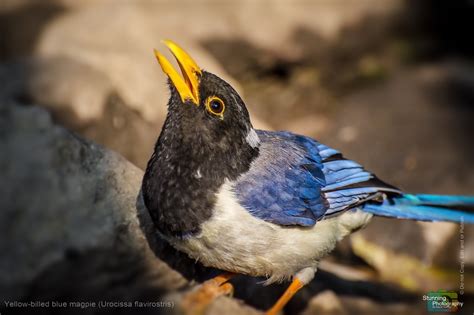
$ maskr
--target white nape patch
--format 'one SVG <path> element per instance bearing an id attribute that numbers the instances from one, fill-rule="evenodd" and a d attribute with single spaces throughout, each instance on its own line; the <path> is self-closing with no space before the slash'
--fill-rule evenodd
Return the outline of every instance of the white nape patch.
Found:
<path id="1" fill-rule="evenodd" d="M 195 172 L 194 176 L 197 180 L 198 179 L 202 178 L 202 175 L 200 169 L 198 168 L 199 169 Z"/>
<path id="2" fill-rule="evenodd" d="M 260 142 L 260 140 L 257 134 L 253 128 L 251 128 L 246 137 L 246 140 L 249 145 L 253 148 L 255 148 L 259 146 Z"/>
<path id="3" fill-rule="evenodd" d="M 252 215 L 240 205 L 233 189 L 233 182 L 226 181 L 219 190 L 212 217 L 201 225 L 201 232 L 197 235 L 185 240 L 172 239 L 168 240 L 177 248 L 205 265 L 236 273 L 268 277 L 266 284 L 290 279 L 294 276 L 299 277 L 301 281 L 306 282 L 310 281 L 316 270 L 319 260 L 328 254 L 343 237 L 364 225 L 369 221 L 372 215 L 358 210 L 346 212 L 340 215 L 317 222 L 313 227 L 285 227 L 267 222 Z"/>

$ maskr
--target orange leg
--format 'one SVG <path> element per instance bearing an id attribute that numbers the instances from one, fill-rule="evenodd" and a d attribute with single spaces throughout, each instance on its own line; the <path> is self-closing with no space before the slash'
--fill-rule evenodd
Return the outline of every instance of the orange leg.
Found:
<path id="1" fill-rule="evenodd" d="M 304 285 L 296 276 L 290 285 L 286 290 L 284 293 L 278 300 L 266 313 L 266 315 L 275 315 L 279 313 L 289 301 Z"/>
<path id="2" fill-rule="evenodd" d="M 233 291 L 233 287 L 228 281 L 235 275 L 231 273 L 224 273 L 212 279 L 206 281 L 199 286 L 193 291 L 185 295 L 183 299 L 182 306 L 186 314 L 203 314 L 208 305 L 215 299 L 220 296 L 225 295 L 232 295 Z"/>

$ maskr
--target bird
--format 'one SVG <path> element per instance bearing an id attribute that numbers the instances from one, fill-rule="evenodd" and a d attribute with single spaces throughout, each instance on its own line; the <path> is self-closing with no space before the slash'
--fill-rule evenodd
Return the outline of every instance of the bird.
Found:
<path id="1" fill-rule="evenodd" d="M 474 223 L 474 196 L 431 195 L 407 193 L 383 181 L 356 162 L 347 158 L 340 152 L 312 138 L 287 131 L 256 130 L 253 126 L 245 103 L 233 87 L 216 75 L 201 69 L 190 55 L 172 40 L 163 40 L 181 69 L 181 76 L 165 56 L 155 49 L 155 55 L 162 70 L 167 76 L 170 93 L 166 118 L 143 177 L 142 194 L 145 205 L 159 235 L 177 249 L 206 266 L 223 270 L 222 274 L 208 281 L 205 286 L 215 288 L 219 294 L 230 294 L 232 289 L 229 281 L 234 274 L 241 274 L 266 278 L 265 284 L 286 281 L 292 281 L 285 292 L 267 312 L 268 315 L 277 314 L 299 290 L 314 278 L 320 260 L 331 252 L 340 240 L 367 225 L 374 216 L 425 221 L 442 221 Z"/>

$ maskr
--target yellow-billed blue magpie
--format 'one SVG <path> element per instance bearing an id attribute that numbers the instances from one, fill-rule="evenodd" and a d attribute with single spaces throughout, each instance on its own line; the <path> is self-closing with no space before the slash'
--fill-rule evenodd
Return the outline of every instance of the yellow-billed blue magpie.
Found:
<path id="1" fill-rule="evenodd" d="M 382 181 L 355 162 L 347 159 L 339 152 L 311 138 L 289 132 L 275 132 L 254 129 L 244 102 L 235 90 L 222 79 L 201 69 L 183 49 L 171 41 L 164 41 L 177 60 L 183 76 L 177 72 L 166 58 L 157 51 L 155 53 L 162 70 L 168 75 L 171 94 L 168 104 L 168 113 L 145 174 L 142 188 L 144 200 L 158 231 L 169 243 L 205 265 L 217 268 L 233 273 L 268 277 L 267 283 L 292 279 L 292 283 L 284 294 L 268 312 L 275 315 L 299 289 L 313 279 L 319 260 L 330 252 L 343 237 L 367 224 L 373 215 L 428 221 L 474 222 L 474 197 L 408 194 Z M 229 279 L 225 276 L 215 283 L 221 284 Z"/>

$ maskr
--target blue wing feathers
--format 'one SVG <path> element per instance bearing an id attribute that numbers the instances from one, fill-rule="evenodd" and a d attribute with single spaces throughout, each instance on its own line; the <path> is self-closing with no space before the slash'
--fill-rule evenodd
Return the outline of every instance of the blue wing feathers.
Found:
<path id="1" fill-rule="evenodd" d="M 286 132 L 279 132 L 257 131 L 261 141 L 260 155 L 254 163 L 248 173 L 241 177 L 234 188 L 240 203 L 252 214 L 267 221 L 282 225 L 313 225 L 327 215 L 333 214 L 348 209 L 378 191 L 374 189 L 366 190 L 351 190 L 344 194 L 333 194 L 329 191 L 341 189 L 348 185 L 363 182 L 373 177 L 354 161 L 343 159 L 340 152 L 319 143 L 314 139 Z"/>
<path id="2" fill-rule="evenodd" d="M 238 179 L 234 187 L 234 191 L 240 203 L 253 215 L 266 221 L 281 225 L 311 226 L 328 216 L 336 215 L 354 207 L 360 207 L 365 211 L 381 216 L 430 221 L 453 221 L 458 222 L 462 219 L 466 222 L 474 222 L 474 198 L 467 196 L 414 195 L 404 194 L 396 188 L 381 181 L 356 162 L 345 159 L 340 152 L 317 142 L 313 139 L 288 132 L 271 132 L 257 130 L 261 144 L 259 157 L 253 162 L 249 171 Z M 466 207 L 473 210 L 473 212 L 465 211 Z"/>
<path id="3" fill-rule="evenodd" d="M 360 176 L 347 179 L 343 181 L 337 182 L 333 184 L 330 184 L 324 187 L 323 189 L 324 191 L 328 191 L 336 189 L 341 188 L 357 183 L 366 181 L 370 179 L 372 177 L 365 175 L 364 176 Z"/>
<path id="4" fill-rule="evenodd" d="M 351 197 L 355 196 L 372 194 L 377 192 L 378 191 L 377 187 L 362 187 L 360 188 L 353 188 L 342 190 L 328 192 L 325 194 L 327 198 L 340 198 L 341 196 L 346 197 Z"/>
<path id="5" fill-rule="evenodd" d="M 318 152 L 319 150 L 319 155 L 320 155 L 322 160 L 325 160 L 332 156 L 339 154 L 340 154 L 340 152 L 323 144 L 319 143 L 317 145 Z"/>
<path id="6" fill-rule="evenodd" d="M 372 178 L 374 176 L 372 174 L 364 170 L 361 165 L 353 161 L 344 159 L 342 160 L 337 160 L 323 163 L 323 168 L 326 178 L 327 184 L 323 189 L 323 191 L 327 191 L 336 189 L 351 185 L 357 183 L 366 181 Z"/>
<path id="7" fill-rule="evenodd" d="M 341 169 L 360 169 L 363 167 L 362 166 L 353 161 L 349 160 L 335 160 L 337 161 L 332 161 L 324 163 L 324 168 L 330 173 L 337 171 Z"/>
<path id="8" fill-rule="evenodd" d="M 276 133 L 272 132 L 257 131 L 261 141 L 260 156 L 253 164 L 248 173 L 239 178 L 234 189 L 241 204 L 252 214 L 267 221 L 282 225 L 295 225 L 310 226 L 315 224 L 317 220 L 323 217 L 326 210 L 326 203 L 320 189 L 325 185 L 325 179 L 322 171 L 321 158 L 318 153 L 316 141 L 302 136 L 297 136 L 287 132 Z"/>

